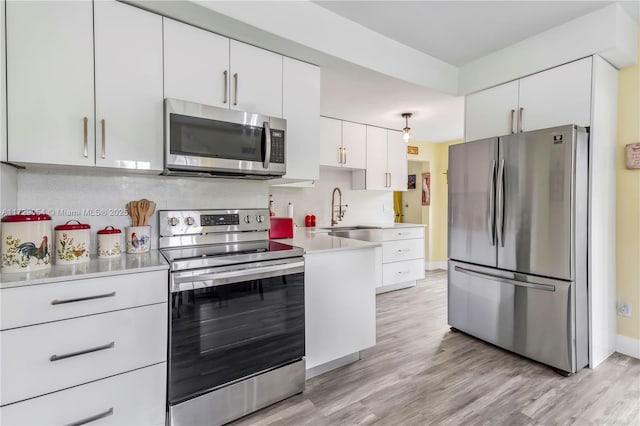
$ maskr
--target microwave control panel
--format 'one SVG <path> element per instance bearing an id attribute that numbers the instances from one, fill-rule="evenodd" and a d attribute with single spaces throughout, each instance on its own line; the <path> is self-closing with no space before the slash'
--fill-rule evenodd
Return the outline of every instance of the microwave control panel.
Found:
<path id="1" fill-rule="evenodd" d="M 280 130 L 271 130 L 271 157 L 270 161 L 274 163 L 285 163 L 285 138 L 284 131 Z"/>

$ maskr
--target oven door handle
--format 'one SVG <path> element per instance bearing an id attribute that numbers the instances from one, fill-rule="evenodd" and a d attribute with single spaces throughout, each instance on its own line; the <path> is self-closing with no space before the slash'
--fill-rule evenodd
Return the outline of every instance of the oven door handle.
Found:
<path id="1" fill-rule="evenodd" d="M 304 261 L 246 269 L 223 272 L 198 275 L 186 276 L 182 278 L 174 276 L 172 278 L 172 292 L 177 292 L 201 288 L 219 286 L 239 282 L 255 280 L 304 272 Z"/>

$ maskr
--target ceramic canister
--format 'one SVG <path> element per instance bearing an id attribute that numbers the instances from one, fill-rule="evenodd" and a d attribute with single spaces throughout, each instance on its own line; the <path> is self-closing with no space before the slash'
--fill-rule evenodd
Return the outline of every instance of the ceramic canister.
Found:
<path id="1" fill-rule="evenodd" d="M 2 239 L 1 244 L 2 272 L 26 272 L 51 268 L 52 263 L 51 252 L 51 217 L 46 214 L 19 214 L 2 217 Z"/>
<path id="2" fill-rule="evenodd" d="M 127 253 L 145 253 L 149 251 L 150 247 L 150 226 L 133 226 L 129 227 L 126 227 L 126 235 Z"/>
<path id="3" fill-rule="evenodd" d="M 72 220 L 64 224 L 55 226 L 55 258 L 56 264 L 73 264 L 87 262 L 90 260 L 90 226 L 87 224 L 82 224 L 76 220 Z"/>
<path id="4" fill-rule="evenodd" d="M 99 258 L 109 258 L 120 257 L 122 252 L 122 233 L 120 229 L 117 229 L 112 226 L 108 226 L 97 232 L 97 250 Z"/>

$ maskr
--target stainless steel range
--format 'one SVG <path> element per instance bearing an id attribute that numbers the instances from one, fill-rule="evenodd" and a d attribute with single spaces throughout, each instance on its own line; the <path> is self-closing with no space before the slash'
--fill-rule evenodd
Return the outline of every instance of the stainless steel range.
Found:
<path id="1" fill-rule="evenodd" d="M 168 398 L 170 425 L 214 425 L 223 424 L 302 391 L 305 383 L 304 276 L 303 249 L 268 240 L 269 214 L 267 209 L 159 211 L 160 234 L 159 247 L 171 267 L 171 311 L 169 351 Z"/>

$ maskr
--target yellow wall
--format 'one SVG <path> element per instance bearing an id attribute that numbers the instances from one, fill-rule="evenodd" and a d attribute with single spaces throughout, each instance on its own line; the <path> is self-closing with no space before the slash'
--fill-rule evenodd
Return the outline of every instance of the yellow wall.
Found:
<path id="1" fill-rule="evenodd" d="M 617 316 L 617 330 L 618 334 L 640 340 L 640 170 L 626 170 L 624 154 L 625 145 L 631 143 L 640 143 L 640 66 L 636 65 L 621 70 L 619 74 L 618 103 L 618 121 L 617 146 L 618 154 L 617 177 L 617 216 L 616 220 L 617 232 L 616 238 L 617 264 L 617 300 L 632 302 L 632 318 Z M 640 31 L 638 37 L 640 41 Z"/>

